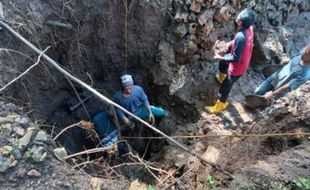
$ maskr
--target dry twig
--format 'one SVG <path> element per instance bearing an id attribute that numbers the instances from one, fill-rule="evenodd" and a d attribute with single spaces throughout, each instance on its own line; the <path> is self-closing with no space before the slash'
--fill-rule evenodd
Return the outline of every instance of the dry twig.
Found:
<path id="1" fill-rule="evenodd" d="M 42 56 L 50 47 L 50 46 L 48 47 L 43 51 L 42 52 L 39 56 L 36 63 L 31 66 L 25 71 L 20 75 L 8 83 L 3 87 L 0 89 L 0 93 L 1 92 L 7 88 L 9 86 L 19 79 L 26 74 L 33 68 L 39 64 Z"/>

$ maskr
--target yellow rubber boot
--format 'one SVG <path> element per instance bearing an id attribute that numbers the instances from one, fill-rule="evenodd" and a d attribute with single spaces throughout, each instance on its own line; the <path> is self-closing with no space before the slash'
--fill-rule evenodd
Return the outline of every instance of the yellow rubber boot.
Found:
<path id="1" fill-rule="evenodd" d="M 216 104 L 213 106 L 209 106 L 205 107 L 205 108 L 207 112 L 212 114 L 216 114 L 221 112 L 227 108 L 229 104 L 227 101 L 224 103 L 219 100 L 217 100 Z"/>
<path id="2" fill-rule="evenodd" d="M 223 73 L 219 72 L 221 73 L 217 73 L 215 76 L 215 77 L 219 84 L 222 84 L 225 79 L 226 79 L 227 75 L 228 74 Z"/>

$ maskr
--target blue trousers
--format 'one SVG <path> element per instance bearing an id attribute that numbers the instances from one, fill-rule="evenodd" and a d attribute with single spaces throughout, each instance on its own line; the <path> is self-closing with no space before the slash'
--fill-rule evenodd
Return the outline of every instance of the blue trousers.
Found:
<path id="1" fill-rule="evenodd" d="M 219 94 L 219 100 L 222 102 L 226 102 L 227 99 L 230 92 L 232 88 L 234 83 L 242 76 L 232 76 L 228 74 L 228 71 L 229 63 L 226 63 L 222 61 L 220 61 L 219 64 L 219 70 L 222 74 L 223 73 L 227 74 L 227 76 L 223 82 L 220 87 Z"/>
<path id="2" fill-rule="evenodd" d="M 271 74 L 262 84 L 257 87 L 254 93 L 256 95 L 263 95 L 267 92 L 275 90 L 274 89 L 274 88 L 271 82 L 272 82 L 273 78 L 273 77 Z"/>
<path id="3" fill-rule="evenodd" d="M 155 116 L 153 117 L 162 117 L 166 115 L 167 115 L 167 113 L 164 109 L 160 107 L 150 106 L 152 114 Z M 144 106 L 143 106 L 140 112 L 140 113 L 137 114 L 138 117 L 143 118 L 147 118 L 149 115 L 148 109 Z"/>

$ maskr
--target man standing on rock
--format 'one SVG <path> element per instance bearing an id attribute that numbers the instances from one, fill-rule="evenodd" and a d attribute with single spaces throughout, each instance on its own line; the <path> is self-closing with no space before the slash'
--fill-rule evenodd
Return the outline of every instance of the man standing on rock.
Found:
<path id="1" fill-rule="evenodd" d="M 131 75 L 126 74 L 121 77 L 121 85 L 122 89 L 116 92 L 113 98 L 115 102 L 123 107 L 130 112 L 143 119 L 148 119 L 148 120 L 151 124 L 155 124 L 155 120 L 154 116 L 157 117 L 162 117 L 166 115 L 167 113 L 166 111 L 159 107 L 151 106 L 149 103 L 148 98 L 145 93 L 141 86 L 135 85 L 133 79 Z M 132 123 L 129 118 L 122 110 L 118 109 L 116 109 L 117 114 L 120 119 L 122 120 L 125 125 L 130 126 Z"/>
<path id="2" fill-rule="evenodd" d="M 247 70 L 249 66 L 250 61 L 254 44 L 254 34 L 252 25 L 255 21 L 255 14 L 251 9 L 246 9 L 240 12 L 236 20 L 237 28 L 238 31 L 233 41 L 227 44 L 227 45 L 231 46 L 231 53 L 227 54 L 223 56 L 215 52 L 214 60 L 220 60 L 219 65 L 219 69 L 220 73 L 216 75 L 216 80 L 220 83 L 219 98 L 214 106 L 210 106 L 204 107 L 208 113 L 219 113 L 228 107 L 229 103 L 227 101 L 228 96 L 233 85 Z"/>
<path id="3" fill-rule="evenodd" d="M 308 80 L 310 80 L 310 45 L 308 45 L 298 54 L 292 57 L 288 64 L 278 71 L 277 71 L 268 77 L 255 91 L 255 95 L 259 95 L 264 96 L 265 99 L 279 98 L 283 96 L 288 92 L 296 89 L 303 84 Z"/>

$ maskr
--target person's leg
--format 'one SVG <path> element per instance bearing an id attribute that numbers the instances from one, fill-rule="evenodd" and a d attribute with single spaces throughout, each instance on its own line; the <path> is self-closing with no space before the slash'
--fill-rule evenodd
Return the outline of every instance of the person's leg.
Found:
<path id="1" fill-rule="evenodd" d="M 226 102 L 226 101 L 231 90 L 233 85 L 240 77 L 241 76 L 228 76 L 224 81 L 220 88 L 219 93 L 219 100 L 222 102 Z"/>
<path id="2" fill-rule="evenodd" d="M 230 64 L 223 61 L 220 61 L 219 64 L 219 69 L 220 73 L 227 74 L 229 65 Z"/>
<path id="3" fill-rule="evenodd" d="M 162 117 L 166 115 L 167 115 L 167 111 L 166 111 L 162 108 L 161 107 L 151 106 L 151 112 L 153 113 L 154 117 Z M 138 117 L 143 118 L 143 119 L 148 117 L 149 115 L 149 113 L 146 107 L 144 105 L 143 108 L 142 107 L 140 111 L 137 115 Z"/>
<path id="4" fill-rule="evenodd" d="M 263 83 L 256 88 L 254 93 L 255 95 L 259 95 L 263 96 L 266 92 L 268 92 L 272 90 L 274 90 L 274 88 L 271 83 L 272 79 L 272 76 L 269 76 Z"/>
<path id="5" fill-rule="evenodd" d="M 156 106 L 151 106 L 151 112 L 153 113 L 154 117 L 163 117 L 167 115 L 167 111 L 160 107 Z"/>
<path id="6" fill-rule="evenodd" d="M 240 77 L 241 76 L 228 76 L 223 82 L 221 85 L 219 93 L 219 98 L 214 106 L 210 106 L 206 107 L 206 111 L 209 113 L 219 113 L 225 109 L 226 109 L 229 104 L 226 100 L 233 85 Z"/>
<path id="7" fill-rule="evenodd" d="M 218 84 L 222 84 L 226 77 L 227 77 L 227 73 L 229 65 L 229 63 L 226 63 L 222 61 L 220 61 L 219 64 L 219 74 L 218 72 L 215 76 L 216 80 L 220 83 Z"/>

